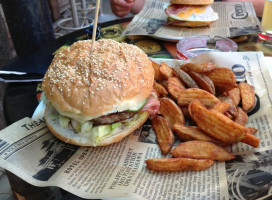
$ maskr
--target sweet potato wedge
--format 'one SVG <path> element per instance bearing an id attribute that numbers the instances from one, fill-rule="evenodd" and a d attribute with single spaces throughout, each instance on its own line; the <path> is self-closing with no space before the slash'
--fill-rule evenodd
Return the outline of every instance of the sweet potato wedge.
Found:
<path id="1" fill-rule="evenodd" d="M 181 158 L 159 158 L 155 159 L 150 159 L 146 160 L 147 167 L 149 170 L 160 171 L 174 172 L 181 171 L 195 171 L 204 170 L 212 166 L 214 162 L 213 160 L 205 159 L 199 159 Z"/>
<path id="2" fill-rule="evenodd" d="M 235 158 L 235 156 L 227 151 L 223 148 L 214 144 L 214 143 L 203 141 L 187 141 L 189 142 L 184 142 L 179 144 L 172 150 L 170 154 L 174 157 L 183 157 L 187 158 L 204 159 L 208 159 L 220 161 L 226 161 L 231 160 Z"/>
<path id="3" fill-rule="evenodd" d="M 170 152 L 174 142 L 174 136 L 170 128 L 166 119 L 162 117 L 155 115 L 154 117 L 153 115 L 151 119 L 152 123 L 152 127 L 155 132 L 162 154 L 166 155 L 167 154 Z"/>

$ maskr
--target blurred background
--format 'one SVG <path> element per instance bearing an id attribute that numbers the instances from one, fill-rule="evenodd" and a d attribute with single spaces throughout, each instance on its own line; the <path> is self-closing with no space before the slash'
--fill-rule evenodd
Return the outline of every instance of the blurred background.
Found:
<path id="1" fill-rule="evenodd" d="M 47 0 L 48 5 L 54 33 L 56 38 L 60 37 L 76 30 L 84 28 L 89 26 L 93 21 L 95 11 L 95 7 L 96 1 L 94 0 Z M 2 4 L 9 1 L 3 0 L 3 2 L 0 1 L 0 68 L 9 60 L 15 57 L 16 55 L 9 30 L 5 14 L 4 13 Z M 108 21 L 119 18 L 112 13 L 110 6 L 109 0 L 101 0 L 100 4 L 99 21 L 97 22 L 103 22 Z"/>

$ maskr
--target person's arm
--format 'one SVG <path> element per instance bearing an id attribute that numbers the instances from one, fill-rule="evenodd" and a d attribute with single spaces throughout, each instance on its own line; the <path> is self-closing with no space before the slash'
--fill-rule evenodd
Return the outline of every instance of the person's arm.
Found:
<path id="1" fill-rule="evenodd" d="M 116 16 L 123 17 L 127 15 L 129 13 L 131 9 L 134 4 L 134 2 L 133 1 L 119 0 L 110 0 L 110 4 L 112 11 Z"/>
<path id="2" fill-rule="evenodd" d="M 146 0 L 135 0 L 134 3 L 134 4 L 131 10 L 131 13 L 136 14 L 140 12 L 144 5 L 145 1 Z"/>
<path id="3" fill-rule="evenodd" d="M 142 8 L 144 4 L 145 0 L 110 0 L 111 4 L 111 8 L 114 14 L 120 17 L 124 17 L 125 16 L 129 13 L 137 14 Z"/>
<path id="4" fill-rule="evenodd" d="M 257 16 L 262 17 L 263 10 L 264 8 L 264 4 L 265 0 L 239 0 L 240 1 L 251 1 L 254 7 L 255 11 L 257 15 Z M 224 0 L 222 1 L 233 2 L 238 1 L 236 0 Z"/>

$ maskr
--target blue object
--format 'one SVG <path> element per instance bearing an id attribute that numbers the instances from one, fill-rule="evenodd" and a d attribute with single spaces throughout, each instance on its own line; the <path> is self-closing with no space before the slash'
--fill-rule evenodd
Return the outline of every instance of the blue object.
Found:
<path id="1" fill-rule="evenodd" d="M 50 45 L 55 42 L 55 37 L 53 27 L 51 20 L 49 7 L 47 1 L 41 0 L 2 0 L 1 2 L 5 16 L 13 42 L 17 55 L 23 55 L 21 56 L 31 55 L 39 50 L 43 49 L 45 45 Z"/>
<path id="2" fill-rule="evenodd" d="M 85 30 L 86 34 L 87 32 L 87 37 L 91 39 L 92 38 L 93 30 L 93 25 L 90 25 L 90 27 L 86 29 Z M 97 26 L 96 34 L 96 38 L 97 40 L 100 36 L 100 28 L 101 27 Z"/>

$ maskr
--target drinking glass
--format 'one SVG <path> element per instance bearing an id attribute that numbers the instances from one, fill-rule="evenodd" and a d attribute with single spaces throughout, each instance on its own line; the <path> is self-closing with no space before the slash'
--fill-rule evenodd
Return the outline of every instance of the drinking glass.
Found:
<path id="1" fill-rule="evenodd" d="M 264 40 L 271 41 L 272 43 L 272 0 L 265 0 L 264 10 L 263 13 L 261 25 L 262 25 L 264 31 L 261 35 L 260 33 L 260 38 Z"/>

